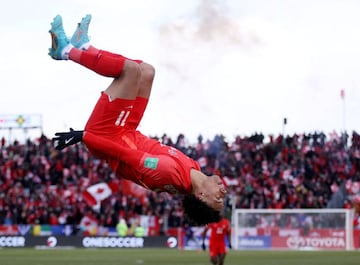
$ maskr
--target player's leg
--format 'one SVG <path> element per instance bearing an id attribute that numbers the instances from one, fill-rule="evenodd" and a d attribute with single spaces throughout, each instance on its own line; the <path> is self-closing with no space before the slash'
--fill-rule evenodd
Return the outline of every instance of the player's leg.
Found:
<path id="1" fill-rule="evenodd" d="M 91 15 L 87 14 L 78 25 L 71 39 L 71 44 L 76 48 L 81 50 L 85 50 L 91 54 L 95 54 L 98 56 L 113 57 L 114 61 L 121 60 L 127 60 L 139 64 L 140 68 L 141 75 L 139 83 L 139 89 L 137 95 L 137 97 L 148 99 L 150 96 L 152 86 L 155 73 L 155 70 L 153 66 L 140 60 L 136 59 L 135 60 L 121 55 L 98 49 L 91 45 L 89 40 L 88 33 L 89 25 L 91 21 Z M 110 90 L 113 88 L 109 88 L 108 92 L 113 94 Z M 72 59 L 76 59 L 75 55 Z M 117 97 L 123 97 L 121 95 Z M 145 105 L 142 102 L 141 105 Z M 74 54 L 76 53 L 74 50 Z M 116 87 L 116 83 L 114 86 Z"/>
<path id="2" fill-rule="evenodd" d="M 149 98 L 150 96 L 154 78 L 155 76 L 155 68 L 151 65 L 145 62 L 142 62 L 140 65 L 141 76 L 140 79 L 138 95 L 136 96 L 144 98 Z"/>
<path id="3" fill-rule="evenodd" d="M 136 129 L 138 126 L 142 118 L 148 104 L 149 99 L 151 92 L 153 82 L 155 73 L 153 66 L 144 62 L 140 63 L 140 73 L 141 71 L 140 77 L 138 93 L 135 101 L 133 110 L 129 118 L 129 128 Z"/>
<path id="4" fill-rule="evenodd" d="M 222 265 L 224 264 L 224 260 L 226 253 L 226 246 L 224 241 L 220 241 L 222 242 L 218 244 L 217 254 L 218 260 L 218 265 Z"/>
<path id="5" fill-rule="evenodd" d="M 225 255 L 226 254 L 219 254 L 218 257 L 218 265 L 224 265 Z"/>
<path id="6" fill-rule="evenodd" d="M 210 258 L 210 262 L 214 265 L 218 265 L 218 257 L 216 256 L 211 256 Z"/>
<path id="7" fill-rule="evenodd" d="M 140 76 L 140 68 L 139 64 L 141 61 L 132 60 L 126 57 L 97 49 L 95 48 L 90 49 L 88 42 L 87 32 L 91 17 L 87 16 L 80 22 L 72 38 L 73 43 L 67 38 L 63 27 L 61 16 L 57 15 L 53 20 L 50 31 L 52 39 L 52 46 L 49 50 L 49 54 L 53 59 L 60 60 L 67 60 L 69 59 L 101 75 L 114 78 L 113 82 L 105 92 L 113 99 L 116 98 L 135 99 L 139 92 Z M 85 50 L 87 45 L 88 50 Z"/>
<path id="8" fill-rule="evenodd" d="M 142 117 L 147 105 L 150 94 L 155 72 L 152 66 L 139 60 L 130 59 L 124 56 L 106 51 L 100 50 L 91 45 L 89 40 L 88 33 L 89 24 L 91 20 L 91 16 L 87 15 L 80 21 L 70 41 L 66 36 L 63 26 L 61 16 L 56 16 L 52 22 L 50 31 L 52 38 L 52 46 L 49 50 L 49 55 L 56 60 L 71 60 L 82 65 L 95 72 L 105 76 L 114 78 L 112 82 L 101 97 L 95 107 L 86 125 L 85 129 L 100 134 L 106 134 L 110 137 L 116 135 L 119 127 L 126 127 L 132 129 L 136 129 Z M 121 98 L 121 103 L 117 102 L 116 108 L 105 102 L 110 102 L 117 98 Z M 104 111 L 105 107 L 107 111 Z"/>
<path id="9" fill-rule="evenodd" d="M 216 242 L 215 242 L 210 239 L 209 244 L 209 249 L 210 261 L 213 265 L 217 265 L 218 263 L 218 258 L 217 247 Z"/>
<path id="10" fill-rule="evenodd" d="M 155 73 L 154 67 L 149 64 L 144 62 L 123 57 L 126 60 L 121 74 L 119 77 L 115 77 L 109 87 L 104 91 L 112 100 L 119 99 L 125 104 L 127 109 L 123 109 L 126 114 L 121 118 L 124 122 L 123 127 L 130 129 L 136 129 L 140 122 L 146 109 L 151 92 L 153 82 Z M 95 116 L 98 121 L 100 116 L 92 114 L 86 127 L 88 129 L 92 123 L 99 125 L 104 122 L 92 122 Z M 117 57 L 122 57 L 123 56 L 105 52 L 106 56 L 113 57 L 113 60 L 117 60 Z M 90 46 L 89 49 L 95 50 L 94 46 Z M 134 102 L 130 102 L 125 100 L 134 100 Z M 117 110 L 120 114 L 121 107 Z M 105 120 L 102 116 L 101 121 Z M 118 101 L 117 105 L 121 105 Z M 110 112 L 105 115 L 111 114 Z"/>

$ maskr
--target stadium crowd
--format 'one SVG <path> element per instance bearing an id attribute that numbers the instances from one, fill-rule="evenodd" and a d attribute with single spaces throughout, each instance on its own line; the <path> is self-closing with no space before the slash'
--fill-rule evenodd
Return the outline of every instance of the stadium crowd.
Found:
<path id="1" fill-rule="evenodd" d="M 323 133 L 302 134 L 283 137 L 282 135 L 265 137 L 257 133 L 247 137 L 237 137 L 230 144 L 222 135 L 217 135 L 211 140 L 205 140 L 199 135 L 197 143 L 188 144 L 184 135 L 180 134 L 175 141 L 165 135 L 157 139 L 163 143 L 174 146 L 198 161 L 203 171 L 209 174 L 216 173 L 223 177 L 228 189 L 229 199 L 227 205 L 230 210 L 232 202 L 239 208 L 325 208 L 342 185 L 346 186 L 348 198 L 359 192 L 359 187 L 351 183 L 360 183 L 360 135 L 353 131 L 351 135 L 333 133 L 327 136 Z M 180 198 L 148 192 L 145 201 L 130 194 L 126 194 L 121 190 L 104 200 L 99 211 L 95 211 L 82 197 L 83 190 L 94 183 L 115 181 L 115 177 L 105 162 L 90 155 L 82 143 L 59 152 L 54 149 L 51 139 L 43 135 L 39 139 L 22 144 L 16 141 L 8 143 L 2 138 L 0 148 L 0 224 L 48 224 L 53 225 L 62 224 L 79 225 L 85 217 L 104 227 L 115 227 L 120 219 L 124 219 L 129 223 L 133 224 L 139 215 L 147 216 L 158 223 L 152 234 L 163 233 L 169 227 L 180 227 L 184 221 Z M 342 207 L 351 207 L 351 199 L 342 201 Z"/>

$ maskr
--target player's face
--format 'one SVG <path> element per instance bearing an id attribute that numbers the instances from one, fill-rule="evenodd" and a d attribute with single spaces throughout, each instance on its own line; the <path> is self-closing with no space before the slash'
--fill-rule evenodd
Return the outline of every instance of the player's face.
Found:
<path id="1" fill-rule="evenodd" d="M 215 175 L 208 177 L 208 181 L 206 181 L 205 186 L 206 194 L 204 195 L 204 199 L 207 205 L 213 208 L 218 211 L 222 211 L 224 204 L 224 199 L 226 194 L 226 190 L 222 181 L 219 176 Z"/>

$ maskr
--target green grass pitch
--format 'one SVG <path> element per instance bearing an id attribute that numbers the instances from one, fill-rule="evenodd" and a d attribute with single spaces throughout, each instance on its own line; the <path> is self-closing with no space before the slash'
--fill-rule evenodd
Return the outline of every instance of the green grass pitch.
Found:
<path id="1" fill-rule="evenodd" d="M 210 265 L 208 256 L 208 252 L 192 251 L 184 251 L 168 249 L 73 249 L 69 250 L 59 249 L 48 249 L 44 250 L 28 249 L 5 249 L 0 249 L 0 264 L 3 265 L 123 265 L 193 265 Z M 358 251 L 289 251 L 237 251 L 231 250 L 228 254 L 225 261 L 225 265 L 360 265 L 360 252 Z"/>

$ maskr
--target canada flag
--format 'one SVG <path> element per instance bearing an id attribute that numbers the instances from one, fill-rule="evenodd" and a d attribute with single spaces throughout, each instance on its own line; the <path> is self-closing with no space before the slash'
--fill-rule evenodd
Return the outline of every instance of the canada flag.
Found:
<path id="1" fill-rule="evenodd" d="M 222 179 L 223 182 L 226 187 L 231 186 L 238 186 L 239 184 L 239 180 L 236 178 L 230 178 L 226 176 L 225 175 Z"/>
<path id="2" fill-rule="evenodd" d="M 111 182 L 109 183 L 101 182 L 88 187 L 87 189 L 83 191 L 82 195 L 84 200 L 96 210 L 100 210 L 101 201 L 109 197 L 114 193 L 118 192 L 119 190 L 119 185 L 120 184 Z"/>
<path id="3" fill-rule="evenodd" d="M 147 189 L 139 185 L 134 183 L 131 181 L 124 179 L 121 180 L 122 191 L 124 195 L 131 196 L 138 198 L 142 203 L 145 203 L 147 199 L 146 195 L 147 193 Z"/>

